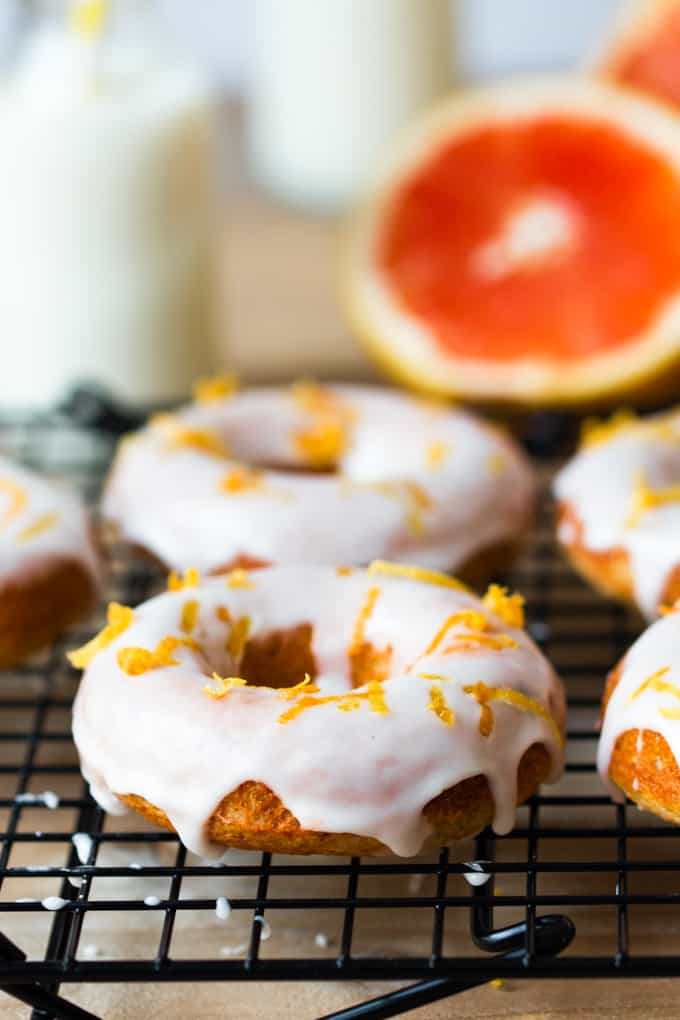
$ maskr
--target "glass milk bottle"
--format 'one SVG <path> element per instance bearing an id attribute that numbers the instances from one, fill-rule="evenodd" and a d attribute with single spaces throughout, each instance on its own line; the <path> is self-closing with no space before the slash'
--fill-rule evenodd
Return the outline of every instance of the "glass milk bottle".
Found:
<path id="1" fill-rule="evenodd" d="M 193 376 L 212 369 L 212 268 L 216 197 L 213 158 L 211 95 L 202 75 L 164 43 L 149 0 L 39 0 L 21 47 L 0 81 L 0 355 L 0 409 L 49 407 L 75 383 L 94 380 L 131 405 L 170 400 L 186 395 Z"/>
<path id="2" fill-rule="evenodd" d="M 377 162 L 386 143 L 415 112 L 445 92 L 451 80 L 450 0 L 253 0 L 252 70 L 249 129 L 251 160 L 257 179 L 270 191 L 296 204 L 336 208 L 351 200 Z"/>

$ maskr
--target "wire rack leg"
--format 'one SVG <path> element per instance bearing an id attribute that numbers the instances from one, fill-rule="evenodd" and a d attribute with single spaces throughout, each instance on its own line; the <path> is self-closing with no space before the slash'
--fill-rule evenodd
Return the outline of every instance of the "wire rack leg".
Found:
<path id="1" fill-rule="evenodd" d="M 403 1014 L 409 1011 L 488 982 L 488 976 L 481 979 L 462 980 L 458 979 L 440 978 L 421 982 L 375 998 L 346 1009 L 326 1015 L 319 1020 L 375 1020 L 381 1020 Z"/>
<path id="2" fill-rule="evenodd" d="M 19 1000 L 34 1008 L 33 1017 L 37 1020 L 44 1020 L 48 1018 L 56 1020 L 100 1020 L 95 1015 L 36 985 L 6 985 L 0 987 L 7 995 Z"/>

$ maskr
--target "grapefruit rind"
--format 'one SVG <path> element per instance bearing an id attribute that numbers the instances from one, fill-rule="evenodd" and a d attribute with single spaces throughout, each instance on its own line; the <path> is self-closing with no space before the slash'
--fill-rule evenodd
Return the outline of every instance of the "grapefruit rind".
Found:
<path id="1" fill-rule="evenodd" d="M 344 304 L 350 326 L 385 372 L 397 381 L 429 394 L 504 405 L 603 407 L 627 397 L 638 403 L 654 402 L 676 392 L 680 379 L 680 293 L 666 304 L 650 326 L 621 349 L 585 356 L 574 356 L 573 362 L 533 356 L 508 362 L 458 356 L 439 350 L 428 327 L 399 305 L 374 265 L 375 240 L 396 189 L 442 143 L 459 137 L 483 124 L 549 114 L 604 120 L 659 155 L 677 172 L 680 185 L 680 118 L 665 105 L 632 90 L 594 78 L 564 76 L 516 81 L 466 90 L 447 99 L 430 110 L 410 128 L 385 162 L 369 195 L 356 214 L 348 230 L 343 277 Z"/>
<path id="2" fill-rule="evenodd" d="M 623 61 L 633 49 L 638 49 L 647 39 L 651 39 L 665 18 L 670 14 L 680 10 L 680 0 L 627 0 L 614 19 L 612 30 L 608 32 L 593 61 L 595 70 L 615 80 L 619 69 Z"/>

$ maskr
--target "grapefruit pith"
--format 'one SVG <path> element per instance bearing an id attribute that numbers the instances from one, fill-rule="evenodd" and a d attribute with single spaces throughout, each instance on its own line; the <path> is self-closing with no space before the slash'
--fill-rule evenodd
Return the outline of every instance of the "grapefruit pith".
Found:
<path id="1" fill-rule="evenodd" d="M 680 366 L 680 118 L 658 103 L 608 84 L 580 79 L 552 79 L 501 85 L 456 95 L 418 121 L 385 165 L 372 196 L 356 217 L 349 239 L 346 279 L 347 308 L 353 326 L 390 373 L 420 388 L 441 394 L 527 406 L 602 403 L 656 389 L 660 374 L 669 387 L 675 365 Z"/>
<path id="2" fill-rule="evenodd" d="M 602 61 L 602 69 L 607 76 L 619 82 L 642 90 L 676 106 L 680 106 L 680 0 L 634 0 L 627 4 Z"/>

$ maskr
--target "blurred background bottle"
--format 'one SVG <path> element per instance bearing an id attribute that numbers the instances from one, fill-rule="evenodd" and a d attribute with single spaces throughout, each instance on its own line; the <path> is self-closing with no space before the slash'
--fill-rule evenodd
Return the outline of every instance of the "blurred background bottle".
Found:
<path id="1" fill-rule="evenodd" d="M 343 207 L 359 190 L 391 137 L 420 109 L 445 92 L 451 80 L 450 0 L 285 0 L 253 0 L 249 135 L 249 149 L 254 175 L 268 191 L 298 205 L 334 209 Z"/>
<path id="2" fill-rule="evenodd" d="M 2 310 L 0 403 L 5 409 L 53 405 L 76 382 L 95 381 L 130 403 L 171 400 L 186 394 L 192 377 L 212 368 L 213 258 L 216 209 L 212 98 L 204 75 L 172 50 L 156 24 L 151 0 L 35 0 L 29 7 L 28 27 L 0 83 L 0 306 Z"/>

